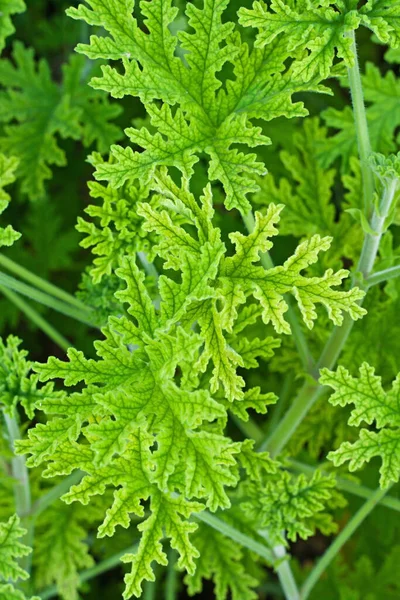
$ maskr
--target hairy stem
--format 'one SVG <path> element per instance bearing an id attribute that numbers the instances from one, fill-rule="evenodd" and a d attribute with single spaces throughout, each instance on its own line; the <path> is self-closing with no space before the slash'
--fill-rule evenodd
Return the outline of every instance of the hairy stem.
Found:
<path id="1" fill-rule="evenodd" d="M 0 291 L 22 312 L 35 324 L 52 340 L 61 348 L 66 351 L 71 345 L 65 337 L 63 336 L 34 309 L 16 293 L 9 289 L 3 286 L 0 286 Z"/>
<path id="2" fill-rule="evenodd" d="M 285 295 L 285 300 L 288 306 L 287 318 L 291 327 L 293 337 L 303 365 L 308 372 L 314 366 L 314 360 L 308 345 L 299 320 L 289 297 Z M 255 225 L 255 218 L 253 212 L 251 211 L 243 216 L 243 221 L 249 233 L 253 232 Z M 274 268 L 274 264 L 268 252 L 261 255 L 261 263 L 266 270 Z"/>
<path id="3" fill-rule="evenodd" d="M 14 455 L 11 461 L 11 468 L 14 481 L 14 488 L 15 510 L 21 520 L 22 525 L 26 528 L 27 532 L 21 541 L 31 548 L 33 539 L 33 523 L 29 516 L 31 508 L 31 494 L 29 476 L 24 456 L 15 456 L 15 441 L 21 439 L 16 412 L 11 416 L 3 408 L 3 414 L 8 434 L 10 447 Z M 31 569 L 31 555 L 19 558 L 19 565 L 29 574 Z"/>
<path id="4" fill-rule="evenodd" d="M 397 265 L 372 274 L 365 280 L 365 285 L 369 288 L 376 285 L 380 284 L 395 278 L 400 277 L 400 265 Z"/>
<path id="5" fill-rule="evenodd" d="M 374 190 L 374 177 L 368 162 L 371 152 L 371 146 L 367 119 L 360 71 L 356 43 L 355 32 L 353 31 L 346 34 L 352 39 L 352 49 L 354 57 L 354 66 L 348 69 L 348 78 L 350 87 L 356 131 L 362 176 L 364 197 L 364 208 L 366 217 L 369 218 L 371 214 Z"/>
<path id="6" fill-rule="evenodd" d="M 275 545 L 272 550 L 274 556 L 277 563 L 276 570 L 283 593 L 286 600 L 300 600 L 300 594 L 290 566 L 289 557 L 284 546 L 282 545 Z M 271 547 L 272 544 L 267 531 L 260 532 L 270 545 Z"/>
<path id="7" fill-rule="evenodd" d="M 387 489 L 382 490 L 378 489 L 358 511 L 347 524 L 334 541 L 319 561 L 306 580 L 301 589 L 301 600 L 306 600 L 317 582 L 328 566 L 332 562 L 344 545 L 388 491 Z"/>
<path id="8" fill-rule="evenodd" d="M 176 552 L 171 548 L 168 553 L 168 567 L 166 579 L 165 584 L 165 600 L 177 600 L 178 594 L 178 586 L 179 582 L 177 569 L 176 568 L 177 556 Z"/>

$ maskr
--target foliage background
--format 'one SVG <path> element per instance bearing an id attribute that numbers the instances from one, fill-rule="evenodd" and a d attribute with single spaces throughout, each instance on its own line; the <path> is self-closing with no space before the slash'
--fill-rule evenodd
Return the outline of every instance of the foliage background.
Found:
<path id="1" fill-rule="evenodd" d="M 13 200 L 7 212 L 8 221 L 23 234 L 22 240 L 7 251 L 6 255 L 34 272 L 73 293 L 81 283 L 82 272 L 93 263 L 91 252 L 78 245 L 83 236 L 74 229 L 77 219 L 90 203 L 87 183 L 92 177 L 92 167 L 85 159 L 95 145 L 88 147 L 73 139 L 63 139 L 57 136 L 59 145 L 65 153 L 65 166 L 52 166 L 52 178 L 46 181 L 44 193 L 33 201 L 25 194 L 20 177 L 9 190 Z M 400 598 L 398 582 L 391 579 L 397 567 L 400 550 L 394 546 L 400 527 L 396 512 L 379 506 L 353 538 L 313 592 L 312 598 L 374 599 Z M 76 44 L 88 40 L 88 31 L 83 25 L 66 17 L 64 9 L 79 2 L 59 0 L 28 0 L 28 11 L 14 17 L 16 33 L 8 39 L 1 60 L 11 60 L 15 38 L 34 51 L 36 59 L 44 59 L 48 62 L 53 80 L 61 85 L 63 64 L 68 60 Z M 0 333 L 4 337 L 12 332 L 22 338 L 31 359 L 45 362 L 49 355 L 63 357 L 60 349 L 26 319 L 6 297 L 0 297 Z M 295 135 L 303 126 L 301 119 L 287 120 L 282 118 L 267 124 L 259 123 L 274 143 L 262 151 L 262 157 L 277 180 L 288 173 L 278 155 L 282 148 L 290 154 L 295 151 Z M 40 305 L 36 307 L 68 340 L 88 356 L 94 355 L 93 342 L 97 336 L 96 332 Z M 82 591 L 82 598 L 112 600 L 122 593 L 123 584 L 121 574 L 121 566 L 92 581 Z M 362 28 L 358 35 L 358 48 L 362 71 L 370 60 L 385 74 L 390 71 L 399 77 L 399 66 L 384 61 L 385 47 L 370 43 L 370 34 Z M 334 96 L 313 94 L 303 98 L 312 116 L 319 116 L 330 107 L 341 110 L 349 104 L 348 91 L 333 81 Z M 329 544 L 330 538 L 318 534 L 306 542 L 299 541 L 291 545 L 291 552 L 304 573 Z M 123 108 L 112 121 L 121 129 L 146 118 L 141 102 L 129 98 L 112 102 Z M 111 540 L 95 541 L 89 525 L 89 541 L 94 544 L 94 554 L 102 558 L 130 544 L 129 532 L 121 532 Z M 294 249 L 297 241 L 291 234 L 277 238 L 273 253 L 273 260 L 280 265 Z M 323 458 L 340 426 L 331 414 L 324 417 L 329 423 L 325 439 L 316 444 L 314 460 Z M 263 369 L 251 375 L 253 385 L 268 376 L 270 391 L 278 391 L 280 380 L 279 364 L 271 371 L 263 364 Z M 304 425 L 305 430 L 299 433 L 301 439 L 308 438 L 311 446 L 314 435 L 324 436 L 317 408 Z M 382 360 L 382 369 L 386 369 L 386 381 L 390 380 L 400 367 L 400 359 L 393 349 L 386 350 L 391 360 Z M 348 496 L 348 505 L 337 510 L 336 517 L 342 525 L 361 504 L 361 500 Z M 144 598 L 163 598 L 166 574 L 161 572 L 157 586 L 150 584 L 146 586 Z M 280 597 L 270 576 L 259 590 L 260 599 Z M 7 101 L 4 89 L 0 95 L 0 119 L 3 123 L 1 135 L 7 136 Z M 240 228 L 240 224 L 230 228 L 229 220 L 235 218 L 220 205 L 216 208 L 220 215 L 219 226 L 228 230 Z M 371 487 L 376 485 L 376 464 L 362 472 L 362 482 Z M 343 193 L 343 187 L 338 174 L 333 182 L 334 199 L 338 205 Z M 355 327 L 354 338 L 367 336 L 370 324 L 367 319 Z M 251 0 L 232 0 L 229 9 L 233 18 L 240 6 L 251 7 Z M 195 185 L 200 190 L 205 180 L 204 165 L 198 169 Z M 400 81 L 394 101 L 393 115 L 400 115 Z M 212 598 L 212 585 L 209 581 L 197 598 Z M 322 330 L 317 328 L 312 335 L 314 346 L 321 346 Z M 347 351 L 347 360 L 351 363 L 356 352 L 356 341 Z M 398 227 L 394 227 L 393 248 L 400 243 Z M 298 444 L 300 459 L 308 449 L 300 439 Z M 391 328 L 390 335 L 396 345 L 398 333 Z M 232 423 L 230 432 L 233 438 L 239 435 Z M 188 597 L 182 584 L 179 599 Z M 93 301 L 98 302 L 98 295 L 94 292 Z M 360 595 L 353 595 L 356 587 Z M 330 129 L 332 136 L 338 130 Z M 393 489 L 392 496 L 400 493 Z M 296 438 L 291 447 L 296 448 Z"/>

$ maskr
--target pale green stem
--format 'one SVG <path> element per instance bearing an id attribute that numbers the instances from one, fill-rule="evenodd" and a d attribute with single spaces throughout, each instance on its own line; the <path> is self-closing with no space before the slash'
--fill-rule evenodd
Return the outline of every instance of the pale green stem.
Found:
<path id="1" fill-rule="evenodd" d="M 301 600 L 306 600 L 321 576 L 340 551 L 346 542 L 350 539 L 353 534 L 389 490 L 385 490 L 378 489 L 358 511 L 347 524 L 318 562 L 303 585 L 301 591 Z"/>
<path id="2" fill-rule="evenodd" d="M 32 506 L 30 513 L 31 516 L 36 519 L 40 514 L 56 501 L 65 493 L 67 493 L 71 486 L 79 483 L 84 475 L 84 472 L 77 471 L 64 479 L 57 485 L 53 487 L 45 494 L 38 499 Z"/>
<path id="3" fill-rule="evenodd" d="M 275 556 L 269 548 L 231 526 L 214 515 L 205 511 L 199 513 L 195 513 L 194 516 L 199 520 L 205 523 L 227 537 L 235 541 L 244 547 L 252 551 L 259 556 L 265 559 L 268 563 L 273 564 L 275 563 Z"/>
<path id="4" fill-rule="evenodd" d="M 29 282 L 35 287 L 42 290 L 48 294 L 57 298 L 82 310 L 88 310 L 85 304 L 72 295 L 38 276 L 32 273 L 27 269 L 16 263 L 2 254 L 0 254 L 0 265 L 4 267 L 22 279 Z"/>
<path id="5" fill-rule="evenodd" d="M 273 548 L 273 552 L 277 560 L 282 560 L 276 568 L 276 571 L 286 600 L 300 600 L 300 596 L 298 588 L 290 566 L 289 559 L 284 546 L 280 545 Z"/>
<path id="6" fill-rule="evenodd" d="M 316 381 L 314 382 L 306 381 L 288 412 L 276 428 L 265 446 L 270 452 L 272 456 L 276 456 L 280 453 L 304 418 L 323 392 L 317 381 L 320 369 L 325 367 L 330 369 L 334 367 L 354 325 L 354 321 L 350 316 L 345 315 L 342 326 L 334 329 L 330 337 L 312 374 Z M 356 271 L 356 275 L 353 279 L 353 286 L 363 286 L 363 280 L 367 279 L 373 269 L 375 260 L 379 249 L 379 244 L 385 228 L 385 224 L 393 202 L 397 186 L 397 180 L 388 182 L 384 190 L 382 200 L 378 210 L 375 210 L 371 221 L 371 228 L 376 233 L 366 233 L 360 259 Z M 357 279 L 357 273 L 361 273 L 362 279 Z"/>
<path id="7" fill-rule="evenodd" d="M 34 309 L 16 293 L 9 289 L 3 286 L 0 286 L 0 290 L 10 301 L 14 303 L 17 308 L 26 315 L 26 317 L 34 323 L 51 339 L 61 348 L 66 351 L 71 345 L 65 337 L 63 336 Z"/>
<path id="8" fill-rule="evenodd" d="M 355 32 L 353 31 L 346 34 L 352 41 L 352 49 L 354 57 L 354 66 L 348 69 L 348 76 L 350 87 L 358 146 L 363 184 L 364 206 L 365 214 L 368 220 L 372 212 L 372 208 L 374 189 L 374 176 L 369 164 L 369 158 L 371 154 L 371 146 L 366 112 L 360 71 L 355 36 Z"/>
<path id="9" fill-rule="evenodd" d="M 291 303 L 291 299 L 287 296 L 285 296 L 285 300 L 288 306 L 287 319 L 291 327 L 293 337 L 301 360 L 304 367 L 307 371 L 311 370 L 314 364 L 314 360 L 308 346 L 307 341 L 296 313 Z M 255 218 L 253 212 L 251 211 L 243 216 L 243 221 L 249 233 L 253 232 L 255 225 Z M 268 252 L 261 255 L 261 263 L 266 270 L 274 268 L 274 264 Z"/>
<path id="10" fill-rule="evenodd" d="M 14 480 L 14 488 L 15 510 L 27 532 L 21 541 L 29 547 L 32 547 L 33 535 L 33 521 L 29 518 L 31 507 L 31 494 L 29 477 L 25 457 L 15 455 L 15 441 L 21 439 L 19 428 L 17 420 L 17 415 L 15 409 L 12 417 L 3 408 L 3 414 L 8 434 L 10 447 L 14 455 L 11 461 L 12 476 Z M 31 554 L 19 559 L 20 566 L 29 574 L 31 567 Z"/>
<path id="11" fill-rule="evenodd" d="M 295 376 L 293 372 L 287 374 L 284 380 L 281 391 L 279 395 L 279 401 L 274 405 L 271 418 L 268 420 L 267 425 L 266 436 L 264 435 L 262 439 L 257 439 L 256 442 L 261 444 L 260 450 L 262 450 L 262 445 L 266 443 L 266 440 L 270 434 L 275 428 L 288 404 L 291 397 L 292 392 L 292 388 L 295 378 Z"/>
<path id="12" fill-rule="evenodd" d="M 400 276 L 400 265 L 398 265 L 393 267 L 380 271 L 371 274 L 365 281 L 365 286 L 369 288 L 378 284 L 383 283 L 396 278 Z"/>
<path id="13" fill-rule="evenodd" d="M 85 307 L 85 310 L 81 310 L 69 304 L 67 304 L 44 292 L 26 284 L 12 277 L 0 272 L 0 285 L 12 290 L 61 313 L 69 317 L 91 326 L 95 326 L 92 320 L 92 311 Z"/>
<path id="14" fill-rule="evenodd" d="M 165 600 L 177 600 L 178 594 L 178 583 L 179 585 L 178 573 L 176 567 L 176 561 L 177 557 L 176 552 L 171 548 L 168 553 L 168 568 L 167 575 L 165 583 Z"/>
<path id="15" fill-rule="evenodd" d="M 112 569 L 118 566 L 122 557 L 126 554 L 136 553 L 138 547 L 137 543 L 121 551 L 102 561 L 98 564 L 90 568 L 79 573 L 79 582 L 82 583 L 94 578 L 99 575 Z M 38 594 L 41 600 L 46 600 L 58 596 L 59 593 L 56 585 L 52 585 Z"/>
<path id="16" fill-rule="evenodd" d="M 271 548 L 276 561 L 275 570 L 278 576 L 280 584 L 286 600 L 300 600 L 300 594 L 290 566 L 290 558 L 286 551 L 285 547 L 282 545 L 277 545 Z M 270 546 L 273 546 L 267 530 L 260 533 L 266 540 Z"/>

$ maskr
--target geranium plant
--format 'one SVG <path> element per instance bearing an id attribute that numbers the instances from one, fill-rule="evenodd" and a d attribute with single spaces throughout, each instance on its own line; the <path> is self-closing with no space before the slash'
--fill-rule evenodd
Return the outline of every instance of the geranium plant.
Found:
<path id="1" fill-rule="evenodd" d="M 399 597 L 400 587 L 395 574 L 400 550 L 396 543 L 400 460 L 399 257 L 399 182 L 400 84 L 396 76 L 400 41 L 400 2 L 396 0 L 276 0 L 239 3 L 235 0 L 88 0 L 70 7 L 41 0 L 34 6 L 16 0 L 0 3 L 0 86 L 0 151 L 1 273 L 0 399 L 2 408 L 0 534 L 0 597 L 6 600 L 102 598 L 207 598 L 245 600 L 283 597 L 289 600 Z"/>

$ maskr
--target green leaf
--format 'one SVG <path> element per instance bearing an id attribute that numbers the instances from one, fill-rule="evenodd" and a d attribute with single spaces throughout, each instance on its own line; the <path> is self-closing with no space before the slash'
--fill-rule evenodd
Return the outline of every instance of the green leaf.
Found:
<path id="1" fill-rule="evenodd" d="M 4 581 L 10 580 L 14 582 L 20 579 L 25 580 L 28 578 L 28 574 L 24 569 L 19 566 L 17 559 L 26 556 L 31 553 L 31 549 L 18 540 L 25 535 L 26 530 L 20 526 L 20 518 L 16 515 L 12 515 L 7 522 L 0 523 L 0 578 Z"/>
<path id="2" fill-rule="evenodd" d="M 400 43 L 400 2 L 397 0 L 392 1 L 386 0 L 369 0 L 366 5 L 361 8 L 360 13 L 362 16 L 362 23 L 371 29 L 382 43 L 390 45 L 393 48 L 397 48 Z"/>
<path id="3" fill-rule="evenodd" d="M 391 69 L 383 76 L 377 67 L 371 63 L 367 63 L 365 73 L 362 78 L 364 97 L 367 107 L 367 117 L 372 150 L 385 154 L 397 151 L 394 136 L 400 123 L 400 82 Z M 342 162 L 342 171 L 347 172 L 350 161 L 350 157 L 357 155 L 357 142 L 355 133 L 353 113 L 350 107 L 345 107 L 342 111 L 330 108 L 323 113 L 323 118 L 328 126 L 339 131 L 321 143 L 319 149 L 320 158 L 323 166 L 327 167 L 340 157 Z"/>
<path id="4" fill-rule="evenodd" d="M 379 456 L 382 461 L 380 483 L 383 488 L 388 486 L 392 482 L 398 481 L 400 470 L 400 453 L 399 438 L 400 416 L 398 405 L 400 385 L 400 375 L 394 381 L 391 389 L 387 393 L 382 389 L 381 378 L 375 375 L 374 368 L 364 362 L 360 368 L 359 378 L 353 378 L 344 367 L 339 367 L 335 373 L 324 368 L 321 372 L 320 384 L 327 385 L 335 390 L 334 394 L 330 397 L 330 402 L 334 405 L 344 406 L 350 404 L 354 405 L 349 420 L 349 425 L 358 426 L 363 422 L 369 425 L 374 423 L 378 431 L 372 431 L 365 429 L 360 430 L 359 439 L 353 444 L 345 441 L 335 452 L 331 452 L 328 456 L 336 466 L 350 460 L 349 469 L 353 471 L 361 467 L 375 456 Z"/>
<path id="5" fill-rule="evenodd" d="M 103 517 L 103 507 L 92 506 L 90 511 L 80 504 L 70 506 L 58 501 L 40 515 L 35 524 L 35 548 L 33 558 L 35 569 L 35 583 L 40 590 L 56 582 L 60 595 L 67 600 L 74 600 L 78 597 L 77 592 L 80 583 L 79 571 L 93 566 L 94 560 L 90 555 L 87 540 L 89 527 Z"/>
<path id="6" fill-rule="evenodd" d="M 38 384 L 38 376 L 32 373 L 32 363 L 26 360 L 27 352 L 19 348 L 21 340 L 14 336 L 9 336 L 6 341 L 6 345 L 0 338 L 0 402 L 4 409 L 8 414 L 13 415 L 18 404 L 22 405 L 28 417 L 33 418 L 36 403 L 39 407 L 44 402 L 50 402 L 54 400 L 59 399 L 63 396 L 63 392 L 54 392 L 52 383 L 39 387 Z"/>
<path id="7" fill-rule="evenodd" d="M 286 531 L 289 540 L 294 541 L 299 537 L 305 539 L 314 534 L 318 527 L 326 533 L 335 531 L 336 527 L 328 510 L 331 502 L 336 502 L 334 493 L 335 483 L 334 477 L 322 475 L 320 471 L 316 471 L 312 478 L 308 479 L 302 474 L 295 478 L 287 472 L 278 473 L 275 479 L 273 475 L 265 486 L 260 483 L 244 483 L 241 492 L 244 498 L 243 509 L 249 511 L 251 516 L 257 519 L 258 528 L 266 528 L 273 545 L 286 543 L 282 532 Z"/>
<path id="8" fill-rule="evenodd" d="M 258 597 L 253 588 L 257 585 L 257 580 L 248 573 L 241 561 L 243 557 L 241 547 L 215 530 L 201 523 L 193 536 L 193 542 L 200 553 L 196 561 L 196 569 L 193 575 L 186 575 L 184 580 L 188 587 L 189 594 L 194 595 L 199 593 L 203 590 L 202 579 L 213 579 L 215 587 L 215 596 L 217 600 L 225 600 L 230 593 L 233 600 L 253 600 Z"/>
<path id="9" fill-rule="evenodd" d="M 73 57 L 63 70 L 63 80 L 61 85 L 56 84 L 51 77 L 50 67 L 44 59 L 35 64 L 33 50 L 24 48 L 23 44 L 16 42 L 13 51 L 13 62 L 7 59 L 0 60 L 0 83 L 7 89 L 0 95 L 0 119 L 4 124 L 4 134 L 0 141 L 0 146 L 6 153 L 19 159 L 17 175 L 21 180 L 21 190 L 33 200 L 37 200 L 45 196 L 45 181 L 51 178 L 51 166 L 65 166 L 65 151 L 59 146 L 59 138 L 81 139 L 88 146 L 95 142 L 99 151 L 106 152 L 110 144 L 120 137 L 120 130 L 108 121 L 121 113 L 119 107 L 112 105 L 101 95 L 92 91 L 83 85 L 84 61 L 78 57 Z"/>
<path id="10" fill-rule="evenodd" d="M 93 87 L 107 91 L 117 98 L 127 95 L 138 96 L 144 104 L 155 134 L 145 127 L 139 129 L 129 128 L 126 132 L 133 144 L 141 148 L 142 152 L 134 152 L 131 147 L 112 146 L 113 162 L 103 163 L 95 159 L 96 177 L 117 187 L 135 179 L 150 183 L 158 166 L 176 166 L 185 177 L 190 177 L 201 152 L 209 157 L 209 180 L 219 180 L 225 188 L 227 209 L 238 208 L 244 215 L 250 208 L 248 194 L 258 190 L 253 176 L 265 173 L 265 167 L 246 149 L 268 144 L 269 140 L 251 122 L 252 116 L 268 120 L 284 114 L 289 117 L 305 115 L 302 103 L 292 103 L 291 94 L 306 88 L 319 90 L 317 81 L 305 84 L 304 78 L 292 72 L 282 75 L 287 54 L 283 47 L 273 44 L 271 48 L 250 52 L 237 33 L 232 34 L 233 24 L 222 19 L 229 0 L 206 0 L 201 10 L 190 3 L 186 5 L 186 17 L 192 30 L 173 34 L 172 28 L 177 12 L 170 0 L 141 1 L 140 6 L 147 32 L 142 31 L 132 14 L 133 3 L 122 0 L 108 0 L 106 4 L 96 0 L 88 0 L 87 4 L 69 10 L 69 15 L 76 19 L 82 19 L 93 25 L 101 23 L 108 34 L 104 37 L 92 36 L 89 45 L 80 44 L 77 49 L 91 58 L 122 59 L 124 73 L 110 66 L 103 67 L 103 77 L 91 80 Z M 228 79 L 224 85 L 219 73 L 229 62 L 233 65 L 235 79 Z M 178 57 L 175 52 L 179 40 L 181 52 Z M 235 148 L 239 142 L 245 151 Z"/>
<path id="11" fill-rule="evenodd" d="M 9 185 L 15 181 L 15 172 L 18 166 L 18 159 L 13 157 L 9 158 L 2 154 L 0 154 L 0 214 L 2 214 L 7 207 L 10 201 L 10 196 L 4 189 L 5 186 Z M 6 228 L 0 227 L 0 246 L 11 246 L 14 242 L 20 238 L 21 234 L 15 231 L 10 224 Z"/>
<path id="12" fill-rule="evenodd" d="M 24 12 L 26 10 L 26 6 L 24 0 L 0 0 L 0 53 L 5 48 L 5 42 L 6 38 L 13 34 L 15 30 L 11 18 L 12 15 Z"/>
<path id="13" fill-rule="evenodd" d="M 344 34 L 357 28 L 360 22 L 360 18 L 355 10 L 348 10 L 346 6 L 344 11 L 335 9 L 332 2 L 301 0 L 272 0 L 269 6 L 263 2 L 255 1 L 252 9 L 240 8 L 239 13 L 239 21 L 242 25 L 254 27 L 259 30 L 256 40 L 256 46 L 262 47 L 272 42 L 277 38 L 282 46 L 286 47 L 290 55 L 294 57 L 301 56 L 301 52 L 305 51 L 305 58 L 296 61 L 294 71 L 295 75 L 299 74 L 306 80 L 319 73 L 324 79 L 329 76 L 335 56 L 343 60 L 344 64 L 349 67 L 354 64 L 354 58 L 351 47 L 351 39 Z"/>

